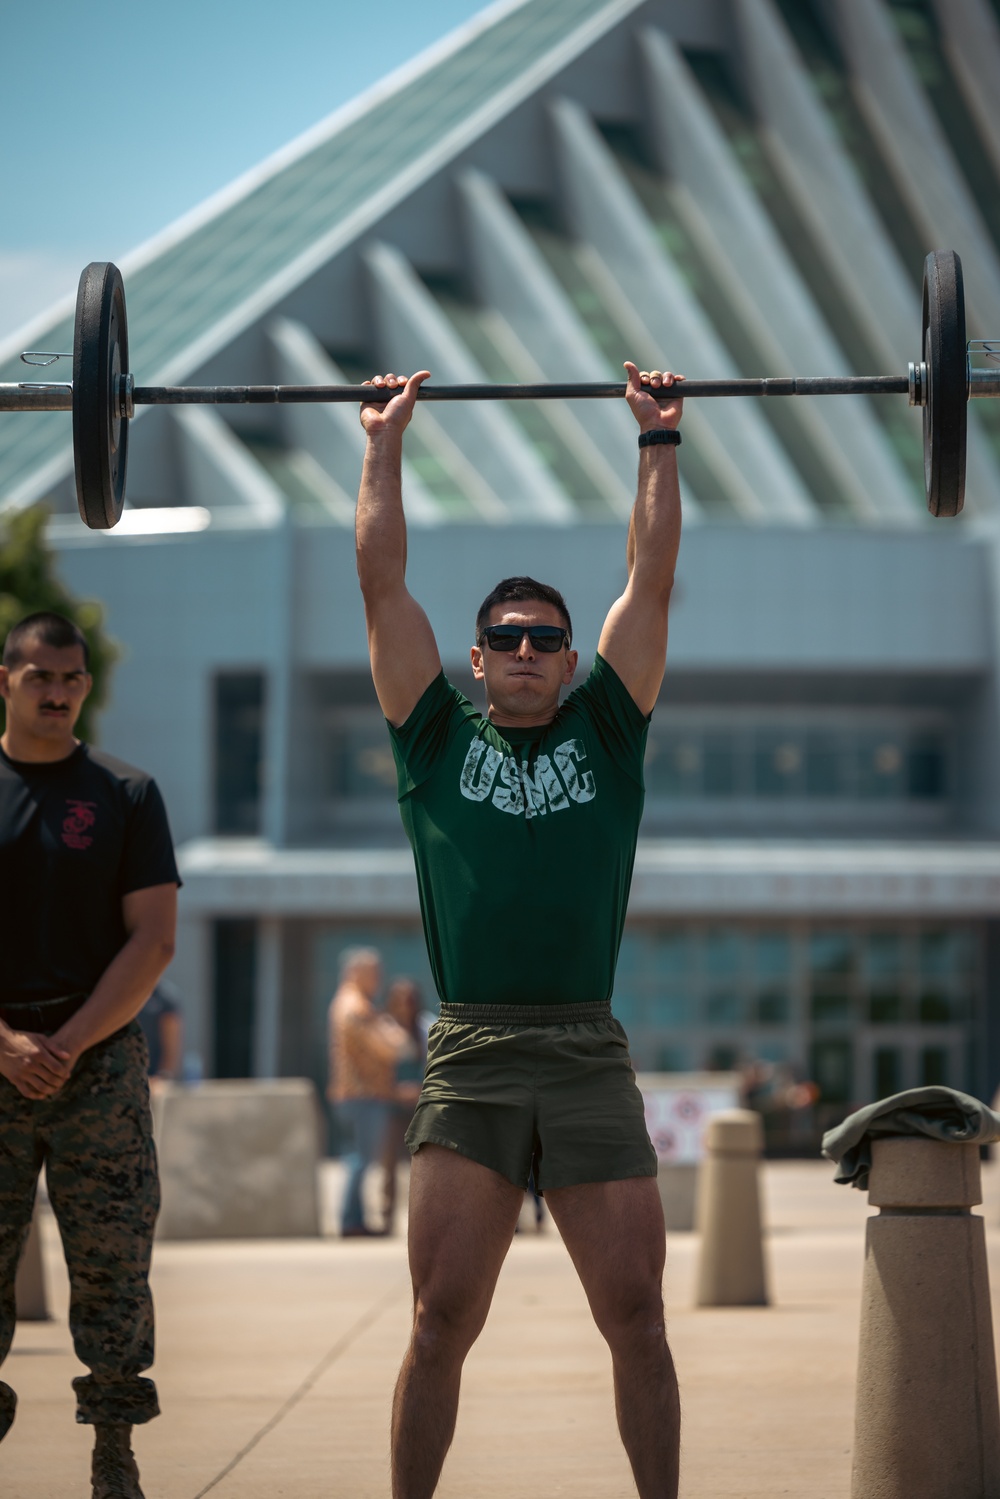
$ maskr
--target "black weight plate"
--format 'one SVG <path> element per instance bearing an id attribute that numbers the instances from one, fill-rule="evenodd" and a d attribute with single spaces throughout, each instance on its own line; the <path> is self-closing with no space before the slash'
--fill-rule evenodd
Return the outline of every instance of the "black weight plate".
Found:
<path id="1" fill-rule="evenodd" d="M 123 281 L 119 271 L 113 263 L 95 262 L 86 267 L 80 278 L 76 310 L 73 376 L 73 432 L 76 482 L 79 513 L 88 527 L 108 530 L 120 519 L 124 502 L 129 422 L 119 414 L 118 377 L 128 371 L 128 338 Z"/>
<path id="2" fill-rule="evenodd" d="M 925 485 L 928 509 L 936 517 L 953 517 L 961 512 L 964 500 L 967 428 L 967 348 L 963 274 L 960 258 L 954 251 L 933 251 L 925 259 L 922 305 L 922 349 L 928 377 L 928 393 L 923 415 Z"/>

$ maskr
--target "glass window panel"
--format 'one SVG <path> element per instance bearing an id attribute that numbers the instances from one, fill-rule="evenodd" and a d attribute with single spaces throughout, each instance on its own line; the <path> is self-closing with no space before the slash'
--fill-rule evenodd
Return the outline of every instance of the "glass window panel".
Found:
<path id="1" fill-rule="evenodd" d="M 898 1048 L 877 1048 L 873 1056 L 873 1090 L 875 1099 L 881 1099 L 901 1091 L 902 1087 L 902 1058 Z"/>
<path id="2" fill-rule="evenodd" d="M 901 994 L 889 991 L 872 993 L 869 1000 L 869 1017 L 872 1023 L 877 1024 L 898 1023 L 902 1021 L 904 1013 Z"/>
<path id="3" fill-rule="evenodd" d="M 616 981 L 620 982 L 648 970 L 648 960 L 649 938 L 633 931 L 626 930 L 620 948 L 616 968 Z"/>
<path id="4" fill-rule="evenodd" d="M 760 978 L 781 977 L 788 973 L 791 965 L 791 940 L 787 933 L 759 933 L 753 940 L 753 957 L 755 974 Z"/>
<path id="5" fill-rule="evenodd" d="M 921 1086 L 949 1086 L 949 1059 L 947 1049 L 942 1047 L 930 1047 L 922 1049 L 920 1061 Z"/>
<path id="6" fill-rule="evenodd" d="M 224 834 L 258 834 L 261 826 L 264 746 L 265 680 L 262 672 L 222 673 L 215 679 L 215 831 Z"/>
<path id="7" fill-rule="evenodd" d="M 804 755 L 800 736 L 792 732 L 786 734 L 759 729 L 754 735 L 753 764 L 754 790 L 759 797 L 779 797 L 800 794 L 802 788 Z"/>
<path id="8" fill-rule="evenodd" d="M 811 1074 L 819 1088 L 822 1101 L 829 1103 L 845 1103 L 851 1100 L 853 1092 L 853 1046 L 850 1040 L 832 1038 L 814 1043 L 811 1049 Z"/>
<path id="9" fill-rule="evenodd" d="M 616 1018 L 624 1024 L 634 1024 L 643 1020 L 646 1007 L 644 997 L 630 984 L 620 985 L 616 984 L 613 997 L 613 1011 Z"/>
<path id="10" fill-rule="evenodd" d="M 967 971 L 971 965 L 973 950 L 969 932 L 945 929 L 921 932 L 919 942 L 919 962 L 921 973 L 926 976 L 946 977 Z"/>
<path id="11" fill-rule="evenodd" d="M 791 1009 L 790 997 L 786 990 L 775 989 L 764 991 L 758 994 L 756 1003 L 757 1019 L 762 1024 L 785 1024 L 790 1019 Z"/>
<path id="12" fill-rule="evenodd" d="M 645 771 L 647 790 L 650 794 L 681 797 L 699 795 L 701 791 L 702 750 L 699 737 L 694 734 L 673 734 L 650 736 L 647 744 Z"/>
<path id="13" fill-rule="evenodd" d="M 907 788 L 909 796 L 914 799 L 939 800 L 945 797 L 947 789 L 947 770 L 946 747 L 944 736 L 939 733 L 916 734 L 911 738 L 907 759 Z"/>
<path id="14" fill-rule="evenodd" d="M 851 997 L 845 993 L 828 992 L 813 994 L 811 1002 L 811 1014 L 814 1021 L 824 1023 L 849 1021 L 852 1017 L 853 1009 Z"/>
<path id="15" fill-rule="evenodd" d="M 948 796 L 949 765 L 947 734 L 942 730 L 885 726 L 882 730 L 847 721 L 841 726 L 788 727 L 760 724 L 752 730 L 746 745 L 737 728 L 675 728 L 651 732 L 647 745 L 646 774 L 649 793 L 669 796 L 727 798 L 745 793 L 760 798 L 807 797 L 822 799 L 860 797 L 864 799 L 941 801 Z"/>
<path id="16" fill-rule="evenodd" d="M 739 1070 L 741 1062 L 741 1051 L 737 1044 L 730 1042 L 713 1044 L 709 1049 L 706 1058 L 706 1068 L 710 1071 L 730 1071 Z"/>
<path id="17" fill-rule="evenodd" d="M 966 975 L 975 972 L 979 950 L 976 933 L 968 929 L 953 929 L 951 935 L 954 952 L 955 967 Z"/>
<path id="18" fill-rule="evenodd" d="M 809 943 L 809 962 L 813 975 L 831 974 L 846 975 L 854 971 L 856 959 L 856 948 L 854 935 L 848 932 L 837 932 L 816 932 L 811 935 Z"/>
<path id="19" fill-rule="evenodd" d="M 924 991 L 920 996 L 918 1010 L 920 1022 L 927 1024 L 947 1024 L 957 1018 L 956 1009 L 950 996 L 942 991 Z"/>
<path id="20" fill-rule="evenodd" d="M 789 1055 L 789 1048 L 787 1043 L 777 1040 L 764 1040 L 756 1048 L 758 1058 L 762 1061 L 780 1065 L 787 1063 Z"/>
<path id="21" fill-rule="evenodd" d="M 850 765 L 839 736 L 821 731 L 812 731 L 806 735 L 805 758 L 805 783 L 806 795 L 814 797 L 841 797 L 848 794 Z"/>
<path id="22" fill-rule="evenodd" d="M 866 976 L 872 980 L 883 978 L 894 978 L 903 972 L 904 962 L 903 938 L 897 933 L 869 933 L 864 942 L 864 963 Z"/>
<path id="23" fill-rule="evenodd" d="M 740 972 L 744 964 L 744 940 L 741 933 L 728 929 L 715 928 L 705 933 L 703 948 L 703 959 L 705 971 L 712 976 L 734 975 Z"/>
<path id="24" fill-rule="evenodd" d="M 690 1023 L 694 1015 L 693 997 L 689 989 L 671 987 L 657 991 L 651 996 L 647 1011 L 648 1022 L 653 1025 L 684 1025 Z"/>
<path id="25" fill-rule="evenodd" d="M 359 798 L 386 800 L 395 797 L 397 788 L 396 769 L 384 725 L 374 713 L 370 722 L 359 720 L 339 724 L 333 735 L 330 791 L 335 797 L 348 799 Z"/>
<path id="26" fill-rule="evenodd" d="M 708 797 L 728 797 L 737 793 L 737 759 L 736 742 L 734 736 L 722 733 L 706 733 L 703 738 L 702 759 L 702 784 L 703 794 Z"/>
<path id="27" fill-rule="evenodd" d="M 865 734 L 859 738 L 857 766 L 859 797 L 873 799 L 888 799 L 899 798 L 904 794 L 906 770 L 906 747 L 903 734 L 887 732 L 879 734 Z"/>
<path id="28" fill-rule="evenodd" d="M 650 961 L 657 974 L 664 975 L 686 974 L 692 969 L 693 945 L 690 934 L 678 932 L 658 934 L 651 944 Z"/>
<path id="29" fill-rule="evenodd" d="M 733 991 L 717 991 L 707 994 L 705 1002 L 705 1014 L 707 1023 L 712 1026 L 742 1024 L 745 1018 L 745 1004 L 742 997 Z"/>
<path id="30" fill-rule="evenodd" d="M 656 1054 L 658 1071 L 675 1072 L 686 1071 L 690 1069 L 690 1052 L 687 1047 L 674 1044 L 659 1047 Z"/>
<path id="31" fill-rule="evenodd" d="M 223 919 L 213 922 L 215 1076 L 225 1078 L 250 1076 L 253 1069 L 253 1045 L 257 983 L 257 922 L 244 919 Z"/>

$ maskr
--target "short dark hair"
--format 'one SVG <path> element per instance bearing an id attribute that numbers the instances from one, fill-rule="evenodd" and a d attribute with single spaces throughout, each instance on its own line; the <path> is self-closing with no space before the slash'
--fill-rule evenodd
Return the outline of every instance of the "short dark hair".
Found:
<path id="1" fill-rule="evenodd" d="M 569 612 L 562 594 L 555 588 L 527 576 L 516 576 L 502 579 L 486 597 L 477 612 L 475 630 L 477 643 L 481 641 L 483 632 L 489 622 L 490 615 L 494 607 L 503 604 L 533 600 L 551 604 L 561 613 L 569 637 L 566 644 L 570 644 L 572 637 L 572 624 Z"/>
<path id="2" fill-rule="evenodd" d="M 89 651 L 86 639 L 80 628 L 67 617 L 51 611 L 40 611 L 24 617 L 11 628 L 6 637 L 3 650 L 3 665 L 8 668 L 16 667 L 25 659 L 28 642 L 33 640 L 55 649 L 64 649 L 78 646 L 82 649 L 85 669 L 89 669 Z"/>

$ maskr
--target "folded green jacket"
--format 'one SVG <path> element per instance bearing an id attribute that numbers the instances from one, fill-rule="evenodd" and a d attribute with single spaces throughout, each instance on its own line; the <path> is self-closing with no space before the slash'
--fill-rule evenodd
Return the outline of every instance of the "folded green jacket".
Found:
<path id="1" fill-rule="evenodd" d="M 839 1125 L 824 1133 L 821 1153 L 838 1164 L 834 1181 L 867 1190 L 871 1161 L 871 1141 L 875 1138 L 889 1136 L 922 1136 L 954 1143 L 988 1143 L 1000 1140 L 1000 1116 L 982 1102 L 966 1094 L 944 1086 L 930 1086 L 908 1090 L 882 1099 L 851 1114 Z"/>

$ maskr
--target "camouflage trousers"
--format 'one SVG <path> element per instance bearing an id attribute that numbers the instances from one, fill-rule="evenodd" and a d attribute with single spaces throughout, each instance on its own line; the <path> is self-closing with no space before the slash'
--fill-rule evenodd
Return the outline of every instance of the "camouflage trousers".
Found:
<path id="1" fill-rule="evenodd" d="M 32 1216 L 39 1170 L 44 1163 L 49 1196 L 60 1230 L 70 1281 L 69 1323 L 76 1355 L 92 1372 L 73 1380 L 79 1423 L 143 1423 L 159 1413 L 154 1383 L 142 1374 L 154 1357 L 153 1310 L 148 1278 L 154 1228 L 159 1205 L 159 1188 L 149 1106 L 146 1043 L 138 1023 L 83 1053 L 68 1083 L 54 1099 L 30 1100 L 0 1076 L 0 1365 L 10 1350 L 15 1328 L 15 1275 Z M 16 1395 L 0 1380 L 0 1439 L 13 1421 Z"/>

